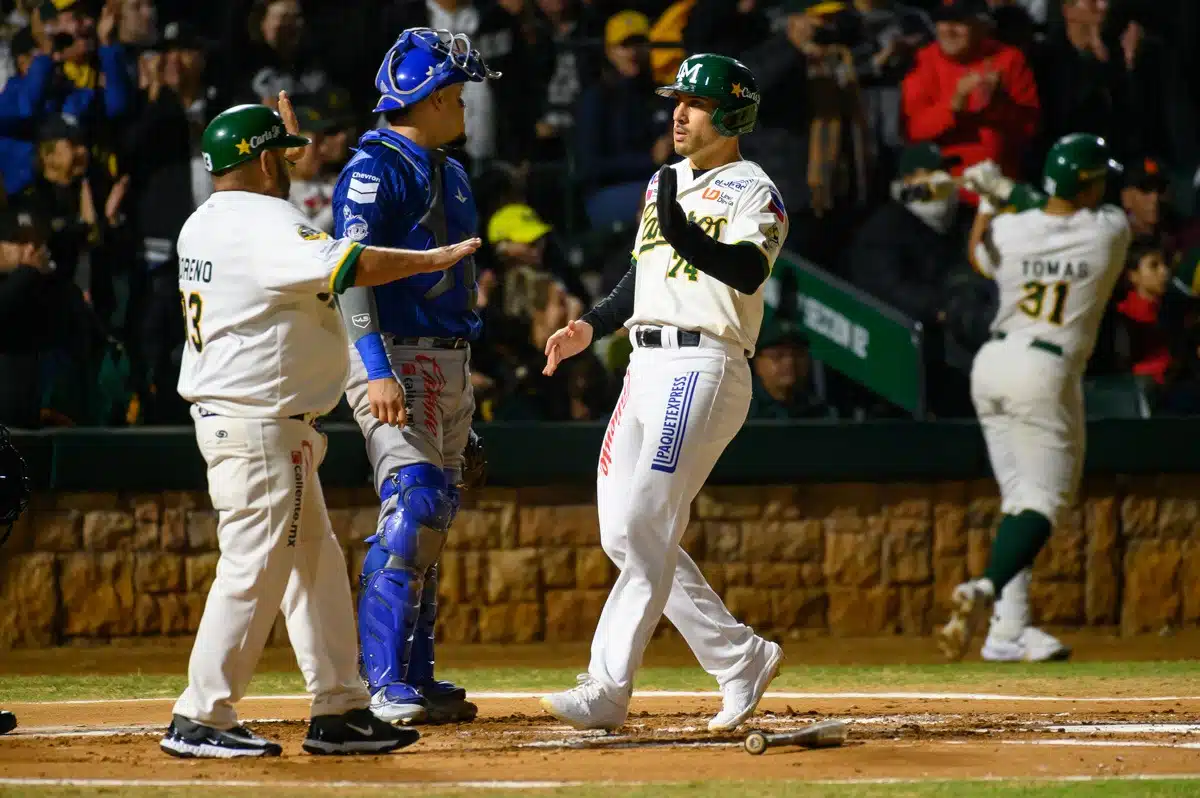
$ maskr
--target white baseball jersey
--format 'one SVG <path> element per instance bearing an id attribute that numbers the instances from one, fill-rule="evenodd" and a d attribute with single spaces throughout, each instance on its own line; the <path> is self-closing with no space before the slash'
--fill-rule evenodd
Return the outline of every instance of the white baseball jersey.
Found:
<path id="1" fill-rule="evenodd" d="M 646 201 L 632 254 L 637 262 L 634 311 L 626 326 L 641 324 L 663 325 L 704 332 L 753 353 L 763 318 L 762 286 L 753 294 L 743 294 L 683 261 L 660 234 L 656 203 L 658 176 L 656 172 L 647 189 Z M 778 191 L 759 164 L 742 159 L 695 175 L 686 159 L 672 166 L 677 174 L 677 200 L 686 215 L 717 240 L 725 244 L 747 243 L 760 248 L 772 268 L 788 232 L 788 218 Z"/>
<path id="2" fill-rule="evenodd" d="M 1124 261 L 1132 236 L 1125 213 L 1118 207 L 1106 205 L 1093 210 L 1083 209 L 1070 216 L 1055 216 L 1038 209 L 996 217 L 975 253 L 978 266 L 998 283 L 999 308 L 990 330 L 1020 337 L 1036 338 L 1061 346 L 1065 355 L 1076 362 L 1086 362 L 1091 355 L 1106 305 L 1124 267 Z"/>
<path id="3" fill-rule="evenodd" d="M 305 215 L 285 200 L 241 191 L 216 192 L 186 221 L 178 240 L 180 296 L 184 311 L 187 337 L 178 386 L 181 397 L 216 414 L 249 418 L 271 418 L 330 411 L 341 398 L 348 370 L 348 341 L 332 296 L 345 288 L 346 277 L 364 247 L 347 239 L 336 240 L 309 226 Z"/>

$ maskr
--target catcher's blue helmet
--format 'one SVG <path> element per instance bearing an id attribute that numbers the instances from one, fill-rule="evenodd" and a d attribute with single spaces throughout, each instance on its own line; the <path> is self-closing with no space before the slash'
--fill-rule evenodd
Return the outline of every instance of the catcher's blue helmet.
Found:
<path id="1" fill-rule="evenodd" d="M 405 108 L 424 99 L 437 90 L 456 83 L 477 82 L 501 77 L 501 73 L 489 69 L 478 51 L 471 48 L 471 43 L 467 35 L 429 28 L 412 28 L 404 30 L 384 58 L 375 78 L 375 86 L 382 94 L 373 112 L 385 112 Z"/>

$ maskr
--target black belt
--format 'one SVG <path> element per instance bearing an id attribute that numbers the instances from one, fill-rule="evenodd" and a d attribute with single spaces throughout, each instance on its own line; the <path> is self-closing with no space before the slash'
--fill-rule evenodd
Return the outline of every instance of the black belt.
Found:
<path id="1" fill-rule="evenodd" d="M 308 413 L 306 414 L 298 414 L 286 417 L 289 420 L 295 420 L 310 424 L 314 424 L 321 415 L 316 413 Z M 220 416 L 219 415 L 203 408 L 198 408 L 199 415 L 204 418 Z"/>
<path id="2" fill-rule="evenodd" d="M 397 346 L 432 349 L 447 349 L 451 350 L 464 349 L 469 346 L 469 340 L 460 338 L 426 337 L 406 337 L 392 336 L 392 346 Z"/>
<path id="3" fill-rule="evenodd" d="M 646 348 L 659 348 L 663 346 L 661 328 L 639 328 L 635 334 L 635 339 L 638 346 Z M 678 347 L 698 347 L 701 342 L 701 334 L 697 332 L 681 330 L 677 333 Z"/>
<path id="4" fill-rule="evenodd" d="M 1061 357 L 1064 355 L 1064 349 L 1059 345 L 1042 339 L 1034 338 L 1030 340 L 1029 346 Z M 994 340 L 1004 340 L 1008 335 L 1003 332 L 993 332 L 990 337 Z"/>

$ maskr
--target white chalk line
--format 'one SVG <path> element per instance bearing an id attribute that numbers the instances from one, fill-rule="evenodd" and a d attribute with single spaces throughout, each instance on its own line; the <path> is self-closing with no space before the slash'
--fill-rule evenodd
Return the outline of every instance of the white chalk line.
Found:
<path id="1" fill-rule="evenodd" d="M 1100 697 L 1036 696 L 980 693 L 903 692 L 787 692 L 767 692 L 763 699 L 792 700 L 912 700 L 1083 703 L 1130 703 L 1200 701 L 1200 696 L 1122 696 Z M 39 701 L 26 703 L 49 706 L 84 705 L 100 705 L 130 703 L 175 702 L 175 697 L 153 698 L 85 699 Z M 640 690 L 633 693 L 634 698 L 658 699 L 663 698 L 690 698 L 721 699 L 721 693 L 717 691 L 674 691 Z M 471 692 L 471 701 L 508 700 L 532 700 L 553 694 L 553 692 L 505 691 Z M 246 696 L 242 701 L 311 701 L 311 696 L 304 694 Z M 23 702 L 9 701 L 15 705 Z"/>
<path id="2" fill-rule="evenodd" d="M 1041 733 L 1127 735 L 1200 735 L 1200 723 L 1163 723 L 1051 724 L 1046 721 L 1034 721 L 982 728 L 962 729 L 961 734 Z M 161 722 L 112 726 L 53 726 L 19 727 L 9 735 L 14 738 L 83 738 L 133 736 L 152 736 L 162 734 L 165 726 Z M 600 739 L 611 743 L 628 739 L 649 742 L 646 738 L 635 738 L 628 735 L 613 735 L 602 732 L 581 732 L 565 726 L 552 726 L 532 732 L 512 729 L 501 732 L 505 736 L 526 736 L 532 734 L 548 737 L 571 738 L 562 740 L 545 740 L 525 744 L 520 747 L 547 747 L 570 746 L 592 739 Z M 956 715 L 937 716 L 925 713 L 916 715 L 891 715 L 868 717 L 847 716 L 835 718 L 854 726 L 915 725 L 926 727 L 942 726 L 962 716 Z M 642 723 L 630 723 L 632 729 L 645 729 L 656 734 L 698 734 L 707 732 L 706 727 L 686 725 L 682 726 L 648 727 Z M 759 716 L 752 725 L 763 728 L 804 726 L 806 721 L 785 717 Z M 243 721 L 248 724 L 295 723 L 304 721 L 278 718 L 248 718 Z M 471 730 L 462 730 L 458 735 L 472 737 Z M 662 744 L 665 740 L 658 738 L 653 744 Z"/>
<path id="3" fill-rule="evenodd" d="M 418 790 L 427 793 L 433 789 L 448 790 L 510 790 L 555 789 L 586 786 L 620 788 L 676 785 L 690 782 L 682 781 L 460 781 L 454 782 L 348 781 L 214 780 L 204 779 L 184 780 L 92 779 L 13 778 L 0 777 L 0 786 L 41 786 L 141 788 L 193 788 L 204 787 L 222 789 L 236 788 L 311 789 L 361 789 Z M 1163 774 L 1078 775 L 1032 778 L 1028 776 L 963 778 L 885 778 L 825 779 L 804 780 L 808 784 L 828 786 L 910 785 L 958 783 L 1010 783 L 1051 784 L 1126 781 L 1147 782 L 1200 780 L 1200 773 Z"/>

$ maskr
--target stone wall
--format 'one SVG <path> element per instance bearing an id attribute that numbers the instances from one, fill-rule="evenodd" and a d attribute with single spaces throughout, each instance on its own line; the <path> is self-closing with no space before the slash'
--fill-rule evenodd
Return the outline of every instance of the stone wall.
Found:
<path id="1" fill-rule="evenodd" d="M 783 637 L 826 633 L 834 635 L 927 634 L 946 614 L 945 598 L 966 575 L 981 573 L 999 514 L 994 485 L 983 481 L 916 485 L 854 484 L 708 488 L 697 499 L 683 544 L 736 615 L 759 630 Z M 135 495 L 62 493 L 38 495 L 0 555 L 0 649 L 191 634 L 197 627 L 217 562 L 216 520 L 205 493 Z M 594 497 L 588 490 L 532 488 L 519 490 L 487 489 L 468 499 L 455 524 L 441 567 L 441 637 L 460 643 L 588 640 L 615 572 L 599 545 Z M 1126 633 L 1153 631 L 1200 621 L 1200 591 L 1181 588 L 1200 583 L 1200 477 L 1090 481 L 1083 504 L 1055 534 L 1036 564 L 1032 599 L 1038 621 L 1052 627 L 1116 626 Z M 366 547 L 357 542 L 374 531 L 376 507 L 371 491 L 327 491 L 332 524 L 346 551 L 350 575 L 357 575 Z M 274 642 L 286 640 L 278 623 Z"/>

